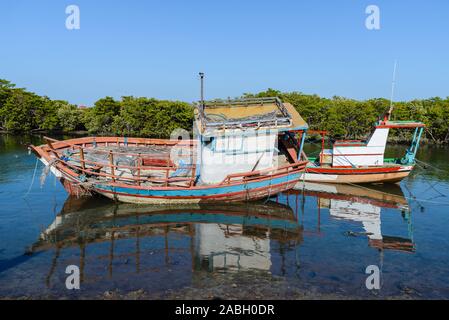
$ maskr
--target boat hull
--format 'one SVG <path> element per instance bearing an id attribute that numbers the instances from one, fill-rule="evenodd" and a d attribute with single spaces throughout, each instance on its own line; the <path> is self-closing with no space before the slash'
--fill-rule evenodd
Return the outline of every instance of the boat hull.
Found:
<path id="1" fill-rule="evenodd" d="M 51 171 L 60 181 L 69 194 L 77 196 L 86 196 L 96 193 L 119 202 L 145 204 L 177 204 L 196 203 L 219 202 L 237 202 L 259 200 L 293 188 L 299 182 L 306 163 L 299 165 L 293 170 L 281 174 L 263 175 L 245 180 L 235 182 L 223 183 L 212 185 L 202 185 L 190 187 L 146 187 L 114 182 L 86 184 L 81 181 L 60 161 L 52 164 L 50 158 L 37 149 L 41 161 L 45 166 L 49 166 Z"/>
<path id="2" fill-rule="evenodd" d="M 300 173 L 296 173 L 264 180 L 244 183 L 227 186 L 212 186 L 181 189 L 172 189 L 162 188 L 158 189 L 132 188 L 120 186 L 106 185 L 95 185 L 93 189 L 95 192 L 113 200 L 126 203 L 155 204 L 175 204 L 196 203 L 219 202 L 238 202 L 258 200 L 272 196 L 276 194 L 293 188 L 300 180 Z"/>
<path id="3" fill-rule="evenodd" d="M 311 167 L 307 167 L 305 173 L 301 174 L 301 180 L 309 182 L 334 183 L 352 183 L 356 184 L 369 183 L 396 183 L 407 177 L 413 169 L 413 165 L 405 166 L 399 165 L 397 166 L 386 166 L 366 168 L 331 168 Z"/>

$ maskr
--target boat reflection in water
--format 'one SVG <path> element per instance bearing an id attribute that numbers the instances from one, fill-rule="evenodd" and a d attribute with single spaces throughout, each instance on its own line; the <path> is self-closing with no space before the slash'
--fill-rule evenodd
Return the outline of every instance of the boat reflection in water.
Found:
<path id="1" fill-rule="evenodd" d="M 364 234 L 369 238 L 369 246 L 380 249 L 387 249 L 410 252 L 415 252 L 415 247 L 412 236 L 411 211 L 407 201 L 399 185 L 371 185 L 370 187 L 358 185 L 340 184 L 342 185 L 330 184 L 322 184 L 305 182 L 301 182 L 297 186 L 295 191 L 301 190 L 306 195 L 316 197 L 318 211 L 324 208 L 329 210 L 329 213 L 332 218 L 361 223 L 365 232 Z M 408 227 L 408 237 L 391 236 L 382 234 L 381 225 L 381 214 L 382 208 L 396 209 L 400 211 L 402 216 Z M 357 235 L 351 231 L 348 235 Z"/>
<path id="2" fill-rule="evenodd" d="M 177 206 L 144 206 L 133 204 L 113 203 L 104 198 L 84 199 L 68 198 L 62 210 L 33 246 L 33 252 L 54 251 L 53 261 L 46 272 L 47 289 L 64 276 L 61 269 L 70 264 L 78 265 L 84 288 L 90 284 L 93 291 L 106 290 L 123 286 L 127 289 L 163 290 L 193 285 L 208 286 L 200 278 L 205 274 L 281 275 L 287 277 L 298 277 L 300 270 L 300 250 L 304 236 L 313 238 L 318 233 L 326 239 L 326 232 L 321 232 L 319 222 L 324 209 L 328 209 L 332 223 L 358 222 L 366 232 L 349 234 L 367 236 L 370 246 L 379 250 L 390 249 L 414 253 L 415 248 L 411 234 L 410 216 L 407 202 L 400 188 L 388 189 L 384 186 L 380 189 L 342 185 L 323 185 L 307 183 L 298 188 L 274 197 L 270 201 L 227 204 L 192 204 Z M 381 233 L 381 212 L 383 208 L 399 209 L 409 227 L 409 237 L 388 236 Z M 310 212 L 304 212 L 304 201 L 317 201 L 315 221 L 304 219 L 304 214 L 311 218 Z M 321 263 L 330 257 L 322 256 Z"/>
<path id="3" fill-rule="evenodd" d="M 82 280 L 86 278 L 86 260 L 104 259 L 107 255 L 109 275 L 113 273 L 113 267 L 118 265 L 117 261 L 123 261 L 123 247 L 120 254 L 115 252 L 122 242 L 134 241 L 133 252 L 125 252 L 129 260 L 133 259 L 135 263 L 135 271 L 140 272 L 145 264 L 147 271 L 158 272 L 174 265 L 185 265 L 185 261 L 191 260 L 191 271 L 200 270 L 229 272 L 236 271 L 253 270 L 270 272 L 271 266 L 270 242 L 292 243 L 295 248 L 302 240 L 302 227 L 290 207 L 270 201 L 266 202 L 252 202 L 240 204 L 225 204 L 209 205 L 195 204 L 171 206 L 144 206 L 133 204 L 113 203 L 108 200 L 98 199 L 84 199 L 68 198 L 61 212 L 54 221 L 41 235 L 39 240 L 33 247 L 33 252 L 56 248 L 55 260 L 61 255 L 60 251 L 67 248 L 80 247 L 79 263 Z M 93 246 L 99 243 L 108 243 L 107 248 L 88 250 L 88 246 Z M 93 256 L 87 256 L 88 251 L 95 252 Z M 53 266 L 47 279 L 52 278 Z M 114 270 L 117 274 L 123 270 Z M 94 277 L 102 277 L 97 273 Z"/>

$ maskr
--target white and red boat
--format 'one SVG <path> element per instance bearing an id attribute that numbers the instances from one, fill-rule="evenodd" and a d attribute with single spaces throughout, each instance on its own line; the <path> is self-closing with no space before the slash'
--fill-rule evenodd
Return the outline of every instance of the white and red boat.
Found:
<path id="1" fill-rule="evenodd" d="M 306 172 L 301 176 L 302 180 L 312 182 L 335 183 L 370 183 L 399 182 L 410 174 L 415 165 L 415 157 L 418 149 L 421 136 L 425 126 L 423 123 L 412 121 L 391 121 L 386 118 L 376 124 L 375 129 L 370 138 L 365 141 L 359 140 L 339 140 L 334 142 L 331 149 L 324 149 L 325 131 L 316 131 L 322 136 L 322 148 L 319 156 L 314 158 L 302 155 L 310 161 L 306 168 Z M 390 129 L 414 129 L 414 132 L 411 144 L 402 158 L 385 158 L 385 152 L 388 136 Z"/>

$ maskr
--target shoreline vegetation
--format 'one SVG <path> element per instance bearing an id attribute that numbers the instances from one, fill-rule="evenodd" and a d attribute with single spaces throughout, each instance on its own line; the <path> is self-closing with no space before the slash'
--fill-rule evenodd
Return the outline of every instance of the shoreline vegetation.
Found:
<path id="1" fill-rule="evenodd" d="M 94 135 L 112 135 L 159 138 L 169 138 L 172 131 L 178 127 L 191 132 L 193 119 L 193 108 L 191 104 L 183 101 L 157 100 L 153 98 L 126 96 L 117 101 L 111 97 L 101 98 L 90 107 L 77 106 L 61 100 L 52 100 L 45 96 L 40 96 L 23 88 L 18 88 L 9 81 L 0 79 L 0 132 L 13 134 L 36 133 L 74 133 Z M 389 109 L 390 101 L 383 98 L 376 98 L 365 100 L 356 100 L 336 96 L 329 98 L 297 92 L 282 92 L 269 89 L 256 94 L 246 93 L 241 97 L 266 97 L 277 96 L 285 102 L 291 103 L 309 124 L 311 129 L 328 131 L 328 136 L 332 139 L 364 139 L 371 133 L 374 123 Z M 395 102 L 392 120 L 412 120 L 425 122 L 426 128 L 422 142 L 436 144 L 449 144 L 449 122 L 444 119 L 449 119 L 449 96 L 445 99 L 434 97 L 433 98 Z M 405 130 L 392 130 L 389 140 L 394 143 L 409 142 L 412 132 Z"/>

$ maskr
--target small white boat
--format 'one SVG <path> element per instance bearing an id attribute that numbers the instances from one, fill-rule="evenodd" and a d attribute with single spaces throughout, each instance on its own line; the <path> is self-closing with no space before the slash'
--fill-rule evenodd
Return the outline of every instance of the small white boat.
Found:
<path id="1" fill-rule="evenodd" d="M 316 131 L 322 136 L 322 148 L 319 156 L 314 158 L 305 156 L 310 162 L 301 177 L 302 181 L 329 183 L 373 183 L 398 182 L 408 176 L 415 166 L 415 159 L 422 133 L 425 126 L 422 122 L 408 121 L 392 121 L 385 119 L 378 122 L 373 133 L 367 141 L 357 140 L 340 140 L 334 142 L 331 149 L 325 149 L 324 146 L 325 131 Z M 384 158 L 385 150 L 390 129 L 415 129 L 411 144 L 402 158 Z"/>

